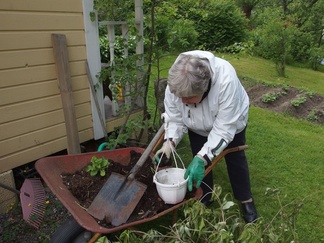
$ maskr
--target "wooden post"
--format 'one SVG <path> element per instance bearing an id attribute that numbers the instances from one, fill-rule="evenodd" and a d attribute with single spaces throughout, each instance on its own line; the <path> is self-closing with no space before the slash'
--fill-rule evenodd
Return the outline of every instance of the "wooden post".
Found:
<path id="1" fill-rule="evenodd" d="M 81 153 L 80 143 L 79 142 L 77 122 L 75 112 L 73 99 L 72 94 L 72 89 L 70 72 L 67 51 L 67 47 L 66 36 L 61 34 L 52 34 L 52 41 L 55 63 L 56 63 L 59 85 L 65 120 L 66 131 L 67 137 L 67 146 L 68 154 L 76 154 Z"/>

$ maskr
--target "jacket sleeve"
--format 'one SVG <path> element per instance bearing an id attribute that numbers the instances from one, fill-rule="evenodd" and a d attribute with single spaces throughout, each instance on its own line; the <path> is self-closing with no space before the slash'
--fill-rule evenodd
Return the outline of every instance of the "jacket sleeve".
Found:
<path id="1" fill-rule="evenodd" d="M 172 140 L 175 144 L 176 147 L 183 137 L 184 133 L 187 132 L 187 128 L 185 126 L 183 122 L 181 111 L 179 109 L 176 105 L 175 101 L 176 97 L 171 93 L 168 86 L 167 86 L 165 94 L 164 104 L 165 108 L 165 113 L 168 115 L 169 119 L 165 132 L 165 139 L 172 139 Z"/>
<path id="2" fill-rule="evenodd" d="M 227 146 L 233 139 L 236 133 L 237 129 L 237 125 L 240 120 L 244 120 L 244 117 L 242 115 L 242 106 L 244 102 L 243 100 L 245 96 L 241 87 L 238 85 L 238 79 L 236 83 L 230 80 L 236 77 L 229 75 L 222 78 L 226 78 L 222 85 L 220 85 L 220 89 L 218 100 L 219 98 L 219 107 L 218 112 L 214 121 L 212 129 L 209 134 L 207 141 L 202 148 L 198 153 L 198 154 L 202 156 L 209 162 L 215 157 L 219 155 Z"/>

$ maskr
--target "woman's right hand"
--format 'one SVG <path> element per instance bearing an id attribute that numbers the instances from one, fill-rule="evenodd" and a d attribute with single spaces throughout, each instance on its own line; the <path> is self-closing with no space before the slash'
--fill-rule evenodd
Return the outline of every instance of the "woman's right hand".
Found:
<path id="1" fill-rule="evenodd" d="M 169 141 L 165 141 L 162 146 L 156 153 L 153 159 L 154 164 L 157 165 L 161 159 L 161 155 L 163 159 L 164 155 L 166 157 L 166 161 L 164 162 L 168 163 L 170 159 L 172 151 L 175 151 L 175 149 L 172 141 L 168 140 Z"/>

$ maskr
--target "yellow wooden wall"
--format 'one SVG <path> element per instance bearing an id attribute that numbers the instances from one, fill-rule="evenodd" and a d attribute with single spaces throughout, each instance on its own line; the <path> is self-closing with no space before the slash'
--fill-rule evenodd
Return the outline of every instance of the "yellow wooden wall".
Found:
<path id="1" fill-rule="evenodd" d="M 64 117 L 52 47 L 51 38 L 52 33 L 66 34 L 67 41 L 74 101 L 76 112 L 80 143 L 93 138 L 93 134 L 89 86 L 85 68 L 86 52 L 83 10 L 81 0 L 35 0 L 31 1 L 21 0 L 0 0 L 0 7 L 0 173 L 59 151 L 65 149 L 67 145 Z"/>

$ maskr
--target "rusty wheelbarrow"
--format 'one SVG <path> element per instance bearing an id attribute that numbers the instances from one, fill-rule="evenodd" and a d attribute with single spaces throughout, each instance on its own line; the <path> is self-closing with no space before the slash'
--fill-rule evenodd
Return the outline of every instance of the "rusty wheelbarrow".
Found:
<path id="1" fill-rule="evenodd" d="M 61 175 L 65 173 L 73 173 L 83 168 L 88 165 L 92 157 L 93 156 L 102 157 L 118 162 L 123 165 L 128 165 L 130 161 L 130 152 L 134 151 L 138 153 L 143 153 L 144 149 L 137 147 L 126 148 L 113 150 L 108 150 L 100 152 L 95 152 L 73 155 L 67 155 L 48 157 L 42 158 L 36 162 L 36 168 L 39 173 L 47 185 L 53 193 L 61 202 L 71 214 L 75 220 L 79 223 L 81 227 L 92 232 L 104 233 L 106 234 L 110 233 L 146 222 L 153 220 L 174 210 L 188 201 L 184 201 L 162 212 L 161 212 L 150 218 L 146 218 L 135 222 L 127 223 L 111 228 L 107 228 L 100 226 L 94 218 L 83 208 L 78 204 L 76 199 L 63 182 Z M 153 158 L 153 154 L 151 154 L 150 158 Z"/>
<path id="2" fill-rule="evenodd" d="M 98 223 L 85 209 L 79 206 L 76 199 L 64 184 L 61 175 L 64 173 L 73 173 L 85 167 L 94 155 L 98 157 L 104 157 L 113 161 L 117 161 L 121 164 L 126 165 L 130 163 L 130 151 L 134 151 L 138 153 L 143 153 L 145 149 L 137 147 L 130 147 L 121 149 L 101 151 L 102 152 L 94 152 L 82 154 L 78 154 L 47 157 L 41 159 L 36 162 L 36 168 L 39 173 L 47 185 L 53 193 L 61 202 L 71 214 L 72 216 L 81 227 L 91 232 L 99 234 L 109 234 L 124 229 L 128 228 L 151 221 L 176 210 L 191 200 L 191 198 L 183 201 L 149 218 L 144 218 L 140 220 L 124 224 L 111 228 L 107 228 L 100 225 Z M 244 145 L 234 148 L 225 150 L 213 161 L 206 174 L 228 153 L 246 149 L 248 145 Z M 202 190 L 199 188 L 193 197 L 195 199 L 199 199 L 202 195 Z M 154 154 L 151 154 L 150 157 L 153 158 Z"/>

